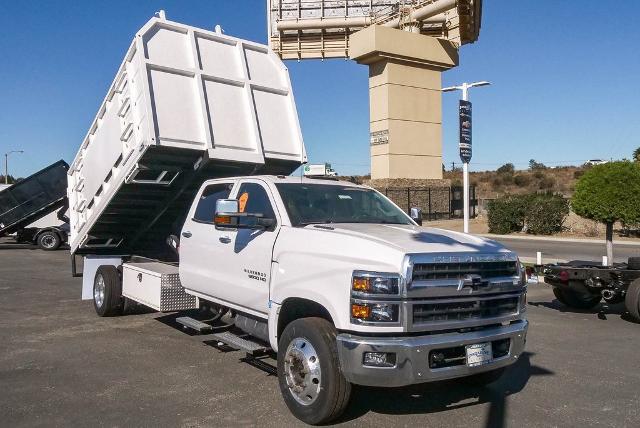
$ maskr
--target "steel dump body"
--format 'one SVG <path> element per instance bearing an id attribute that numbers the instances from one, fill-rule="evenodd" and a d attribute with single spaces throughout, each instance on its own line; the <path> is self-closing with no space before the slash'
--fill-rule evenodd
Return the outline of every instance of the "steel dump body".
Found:
<path id="1" fill-rule="evenodd" d="M 23 228 L 63 206 L 66 202 L 67 180 L 67 171 L 69 167 L 66 162 L 61 160 L 20 181 L 12 186 L 0 191 L 0 236 L 13 233 Z"/>
<path id="2" fill-rule="evenodd" d="M 97 254 L 128 253 L 147 254 L 170 234 L 176 232 L 200 184 L 206 179 L 238 175 L 267 174 L 289 174 L 307 160 L 287 69 L 276 55 L 265 46 L 154 17 L 136 35 L 69 171 L 70 245 L 72 252 Z"/>

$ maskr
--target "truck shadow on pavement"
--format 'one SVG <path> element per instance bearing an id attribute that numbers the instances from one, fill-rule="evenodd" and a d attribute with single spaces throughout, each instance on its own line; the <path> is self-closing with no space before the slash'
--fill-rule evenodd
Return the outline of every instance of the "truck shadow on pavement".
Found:
<path id="1" fill-rule="evenodd" d="M 0 238 L 0 250 L 34 250 L 45 251 L 40 249 L 37 245 L 30 243 L 20 242 L 16 242 L 10 238 Z M 53 251 L 64 251 L 64 250 L 68 251 L 69 249 L 68 245 L 64 244 L 57 249 Z"/>
<path id="2" fill-rule="evenodd" d="M 555 310 L 562 313 L 570 313 L 591 315 L 602 320 L 606 320 L 609 315 L 620 317 L 623 320 L 631 323 L 640 324 L 632 318 L 623 303 L 612 304 L 602 303 L 591 309 L 579 309 L 566 306 L 556 299 L 555 299 L 550 302 L 546 301 L 529 301 L 528 305 L 536 307 L 541 307 Z"/>
<path id="3" fill-rule="evenodd" d="M 0 250 L 37 250 L 38 248 L 36 245 L 27 243 L 18 243 L 14 241 L 12 241 L 0 240 Z"/>
<path id="4" fill-rule="evenodd" d="M 451 380 L 399 388 L 392 391 L 385 388 L 357 387 L 347 411 L 340 421 L 354 420 L 369 412 L 393 415 L 428 413 L 436 413 L 489 403 L 489 408 L 484 427 L 502 427 L 506 426 L 507 404 L 507 397 L 521 391 L 526 385 L 531 376 L 545 376 L 554 375 L 554 371 L 532 364 L 531 359 L 535 354 L 528 352 L 524 352 L 516 363 L 509 368 L 498 382 L 486 387 L 474 387 L 467 385 L 460 381 Z"/>

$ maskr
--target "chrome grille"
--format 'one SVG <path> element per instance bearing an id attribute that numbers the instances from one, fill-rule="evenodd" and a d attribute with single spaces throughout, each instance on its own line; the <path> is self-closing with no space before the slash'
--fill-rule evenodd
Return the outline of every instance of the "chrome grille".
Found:
<path id="1" fill-rule="evenodd" d="M 468 320 L 481 320 L 493 318 L 498 318 L 513 315 L 518 313 L 519 298 L 518 296 L 486 299 L 469 299 L 439 302 L 435 301 L 413 305 L 413 324 L 465 321 Z"/>
<path id="2" fill-rule="evenodd" d="M 427 281 L 449 279 L 459 280 L 470 274 L 478 275 L 483 279 L 498 277 L 510 277 L 519 275 L 516 261 L 483 261 L 481 262 L 459 262 L 437 263 L 416 263 L 413 268 L 413 273 L 412 277 L 413 281 Z"/>

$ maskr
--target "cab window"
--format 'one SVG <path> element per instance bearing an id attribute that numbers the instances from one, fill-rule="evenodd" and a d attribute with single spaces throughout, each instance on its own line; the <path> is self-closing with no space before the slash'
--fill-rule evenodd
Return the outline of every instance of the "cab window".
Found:
<path id="1" fill-rule="evenodd" d="M 266 190 L 260 184 L 254 183 L 245 183 L 240 186 L 237 197 L 238 201 L 239 211 L 247 213 L 258 213 L 263 214 L 263 218 L 268 219 L 275 219 L 275 214 Z M 256 222 L 255 218 L 247 217 L 240 217 L 240 225 L 251 225 Z"/>
<path id="2" fill-rule="evenodd" d="M 204 190 L 199 200 L 193 219 L 199 222 L 212 223 L 214 222 L 216 202 L 219 199 L 228 199 L 232 188 L 232 183 L 218 183 L 207 186 Z"/>

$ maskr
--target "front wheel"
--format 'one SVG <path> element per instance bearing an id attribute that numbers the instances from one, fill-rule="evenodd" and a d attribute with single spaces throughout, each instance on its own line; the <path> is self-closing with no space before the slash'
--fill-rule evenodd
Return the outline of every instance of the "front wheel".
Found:
<path id="1" fill-rule="evenodd" d="M 635 279 L 629 286 L 626 292 L 625 301 L 625 306 L 632 318 L 636 321 L 640 322 L 640 279 Z"/>
<path id="2" fill-rule="evenodd" d="M 347 382 L 340 370 L 336 342 L 336 330 L 330 322 L 321 318 L 302 318 L 288 324 L 280 338 L 278 349 L 278 379 L 281 392 L 287 406 L 294 416 L 306 423 L 313 425 L 328 423 L 341 415 L 347 406 L 351 393 L 351 384 Z"/>

